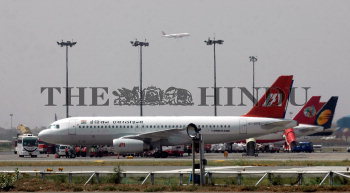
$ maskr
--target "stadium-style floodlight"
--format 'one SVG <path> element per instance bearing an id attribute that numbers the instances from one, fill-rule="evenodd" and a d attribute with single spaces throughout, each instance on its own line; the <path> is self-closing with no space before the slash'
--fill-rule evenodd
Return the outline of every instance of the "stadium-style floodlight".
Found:
<path id="1" fill-rule="evenodd" d="M 257 61 L 257 57 L 255 56 L 250 56 L 249 58 L 253 65 L 253 70 L 252 74 L 253 80 L 253 93 L 252 91 L 253 99 L 253 107 L 255 104 L 255 62 Z"/>
<path id="2" fill-rule="evenodd" d="M 206 161 L 204 158 L 204 144 L 202 136 L 200 133 L 201 129 L 196 126 L 195 124 L 191 123 L 187 126 L 187 132 L 188 136 L 192 139 L 192 180 L 193 186 L 195 183 L 195 171 L 197 163 L 196 165 L 195 162 L 195 152 L 196 154 L 195 148 L 196 144 L 198 144 L 200 156 L 200 161 L 199 168 L 196 169 L 200 169 L 200 184 L 201 186 L 205 184 L 204 177 L 204 173 L 205 169 Z"/>
<path id="3" fill-rule="evenodd" d="M 214 115 L 217 116 L 217 102 L 216 85 L 216 44 L 223 44 L 224 41 L 222 40 L 215 40 L 215 36 L 213 40 L 212 41 L 209 37 L 208 40 L 203 41 L 208 45 L 208 46 L 213 45 L 214 51 Z"/>
<path id="4" fill-rule="evenodd" d="M 142 109 L 143 103 L 143 93 L 142 89 L 143 91 L 142 84 L 142 47 L 148 47 L 149 45 L 149 43 L 145 40 L 144 42 L 140 41 L 137 40 L 137 39 L 134 41 L 130 41 L 131 45 L 135 47 L 140 47 L 140 90 L 139 88 L 140 96 L 140 116 L 143 116 L 143 107 Z"/>
<path id="5" fill-rule="evenodd" d="M 195 124 L 192 123 L 188 125 L 187 128 L 187 133 L 189 137 L 193 140 L 195 140 L 199 138 L 198 133 L 199 135 L 199 131 L 202 129 L 198 128 L 197 127 Z"/>
<path id="6" fill-rule="evenodd" d="M 66 49 L 66 116 L 68 119 L 69 115 L 69 107 L 70 101 L 69 103 L 68 89 L 69 91 L 68 86 L 68 47 L 73 47 L 77 42 L 72 41 L 68 41 L 64 42 L 63 39 L 61 42 L 57 42 L 57 43 L 60 47 L 64 47 L 65 45 Z"/>

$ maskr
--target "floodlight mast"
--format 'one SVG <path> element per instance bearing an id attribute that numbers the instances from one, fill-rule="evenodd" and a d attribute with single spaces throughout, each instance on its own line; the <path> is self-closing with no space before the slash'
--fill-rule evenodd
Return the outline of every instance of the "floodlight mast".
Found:
<path id="1" fill-rule="evenodd" d="M 192 184 L 195 185 L 195 171 L 196 167 L 195 160 L 195 153 L 196 153 L 195 149 L 195 145 L 197 144 L 199 145 L 200 161 L 199 167 L 200 171 L 200 184 L 202 187 L 205 183 L 204 177 L 206 161 L 204 158 L 204 148 L 203 137 L 200 132 L 202 130 L 196 126 L 196 125 L 192 123 L 187 126 L 187 132 L 188 136 L 192 139 Z"/>
<path id="2" fill-rule="evenodd" d="M 253 85 L 253 93 L 252 91 L 253 99 L 253 107 L 255 104 L 255 62 L 257 62 L 257 57 L 255 56 L 250 56 L 249 58 L 253 65 L 252 71 Z"/>
<path id="3" fill-rule="evenodd" d="M 142 78 L 142 47 L 148 47 L 150 43 L 145 40 L 144 42 L 140 41 L 137 40 L 137 39 L 134 41 L 130 41 L 131 45 L 135 47 L 140 47 L 140 51 L 139 49 L 140 55 L 140 84 L 139 88 L 140 98 L 140 116 L 143 116 L 143 95 L 142 80 L 143 76 Z"/>
<path id="4" fill-rule="evenodd" d="M 77 42 L 72 41 L 68 41 L 64 42 L 62 39 L 61 42 L 57 42 L 57 43 L 60 47 L 64 47 L 65 45 L 66 49 L 66 117 L 69 118 L 69 106 L 70 102 L 68 94 L 69 90 L 68 85 L 68 47 L 73 47 Z"/>
<path id="5" fill-rule="evenodd" d="M 214 116 L 217 116 L 217 93 L 216 89 L 217 91 L 216 80 L 216 44 L 223 44 L 224 41 L 222 40 L 215 40 L 215 36 L 213 40 L 212 41 L 209 37 L 208 40 L 203 41 L 208 45 L 208 46 L 213 45 L 214 57 Z"/>
<path id="6" fill-rule="evenodd" d="M 11 123 L 10 128 L 11 130 L 13 127 L 13 113 L 9 114 L 10 116 L 10 125 Z"/>

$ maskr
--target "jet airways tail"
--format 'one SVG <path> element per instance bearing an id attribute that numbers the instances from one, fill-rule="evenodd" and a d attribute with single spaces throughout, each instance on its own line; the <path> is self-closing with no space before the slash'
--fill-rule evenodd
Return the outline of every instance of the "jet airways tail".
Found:
<path id="1" fill-rule="evenodd" d="M 316 121 L 315 119 L 314 125 L 316 125 L 323 126 L 325 130 L 326 129 L 330 128 L 331 126 L 335 111 L 337 103 L 338 97 L 336 96 L 332 96 L 328 101 L 317 114 L 316 117 Z"/>
<path id="2" fill-rule="evenodd" d="M 168 35 L 163 31 L 161 31 L 162 35 Z"/>
<path id="3" fill-rule="evenodd" d="M 296 115 L 293 119 L 293 120 L 298 121 L 299 124 L 306 124 L 313 125 L 316 119 L 317 112 L 321 109 L 324 104 L 325 103 L 320 102 L 320 96 L 312 96 L 302 108 Z"/>
<path id="4" fill-rule="evenodd" d="M 260 99 L 248 113 L 243 116 L 252 117 L 261 117 L 280 118 L 284 118 L 285 116 L 286 108 L 293 82 L 293 77 L 294 76 L 291 75 L 287 76 L 280 76 Z"/>

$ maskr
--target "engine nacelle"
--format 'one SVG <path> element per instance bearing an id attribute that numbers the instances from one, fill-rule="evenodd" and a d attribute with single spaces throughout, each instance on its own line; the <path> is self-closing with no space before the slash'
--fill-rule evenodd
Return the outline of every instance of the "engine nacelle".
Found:
<path id="1" fill-rule="evenodd" d="M 113 142 L 114 151 L 117 153 L 138 153 L 149 150 L 149 145 L 145 143 L 141 140 L 132 139 L 118 138 L 119 139 L 114 139 Z"/>

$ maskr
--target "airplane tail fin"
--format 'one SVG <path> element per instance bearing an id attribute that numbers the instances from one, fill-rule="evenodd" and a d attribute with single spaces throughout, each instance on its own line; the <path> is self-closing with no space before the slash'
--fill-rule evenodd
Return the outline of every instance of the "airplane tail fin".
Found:
<path id="1" fill-rule="evenodd" d="M 162 35 L 166 35 L 167 34 L 163 31 L 161 31 Z"/>
<path id="2" fill-rule="evenodd" d="M 296 115 L 293 119 L 293 120 L 298 121 L 298 123 L 306 124 L 310 124 L 310 125 L 314 124 L 314 123 L 316 119 L 316 115 L 323 105 L 323 103 L 320 103 L 320 96 L 314 96 L 310 98 L 302 108 Z"/>
<path id="3" fill-rule="evenodd" d="M 326 129 L 330 128 L 331 126 L 335 111 L 338 99 L 338 97 L 336 96 L 332 96 L 328 101 L 321 109 L 318 113 L 317 113 L 315 122 L 313 123 L 316 125 L 323 126 L 325 130 Z"/>
<path id="4" fill-rule="evenodd" d="M 266 92 L 248 113 L 243 116 L 250 117 L 261 117 L 280 118 L 284 118 L 289 97 L 293 82 L 293 77 L 294 76 L 291 75 L 287 76 L 280 76 Z"/>

